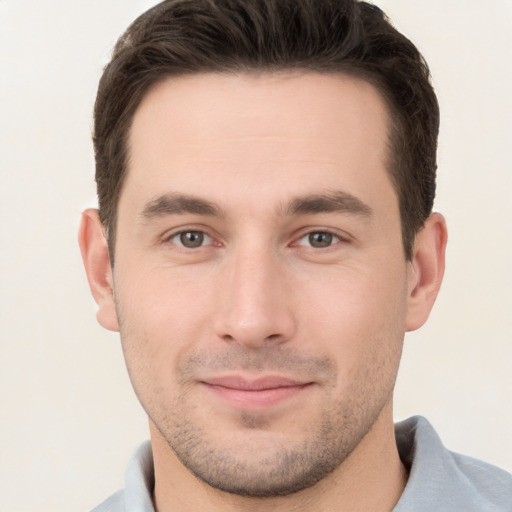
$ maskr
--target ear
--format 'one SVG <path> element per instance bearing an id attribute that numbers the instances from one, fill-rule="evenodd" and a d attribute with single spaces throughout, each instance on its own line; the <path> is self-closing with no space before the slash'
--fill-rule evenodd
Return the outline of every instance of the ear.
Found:
<path id="1" fill-rule="evenodd" d="M 79 244 L 91 292 L 98 306 L 97 320 L 104 328 L 117 332 L 119 329 L 114 299 L 113 278 L 104 226 L 100 220 L 97 209 L 88 209 L 83 212 L 79 232 Z"/>
<path id="2" fill-rule="evenodd" d="M 445 252 L 447 240 L 447 231 L 445 219 L 441 214 L 434 213 L 430 215 L 421 231 L 415 237 L 413 259 L 409 262 L 408 293 L 406 323 L 406 331 L 414 331 L 423 325 L 427 319 L 433 306 L 440 288 L 444 273 L 445 263 Z"/>

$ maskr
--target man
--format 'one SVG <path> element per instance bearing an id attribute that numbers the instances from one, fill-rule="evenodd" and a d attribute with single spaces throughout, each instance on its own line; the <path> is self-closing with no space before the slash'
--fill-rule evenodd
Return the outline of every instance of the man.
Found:
<path id="1" fill-rule="evenodd" d="M 141 446 L 128 466 L 126 486 L 95 510 L 173 511 L 206 510 L 349 510 L 353 511 L 512 510 L 512 476 L 487 464 L 448 452 L 426 420 L 416 417 L 393 427 L 392 396 L 405 332 L 419 328 L 426 321 L 442 281 L 447 234 L 443 216 L 432 212 L 435 184 L 438 108 L 428 69 L 417 49 L 391 26 L 380 10 L 364 2 L 333 0 L 169 0 L 141 15 L 120 39 L 101 80 L 95 110 L 95 142 L 99 209 L 84 211 L 79 240 L 91 289 L 99 307 L 98 320 L 105 328 L 119 332 L 133 388 L 149 417 L 151 443 Z"/>

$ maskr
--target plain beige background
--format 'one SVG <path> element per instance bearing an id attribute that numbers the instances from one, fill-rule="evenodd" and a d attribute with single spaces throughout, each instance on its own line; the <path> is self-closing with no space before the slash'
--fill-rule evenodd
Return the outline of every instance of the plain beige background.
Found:
<path id="1" fill-rule="evenodd" d="M 132 19 L 155 2 L 147 0 L 0 0 L 0 217 L 2 241 L 0 256 L 0 512 L 63 512 L 87 510 L 122 485 L 124 466 L 134 447 L 147 436 L 146 420 L 127 379 L 117 336 L 102 330 L 95 322 L 95 307 L 89 293 L 75 240 L 81 209 L 95 204 L 92 146 L 90 140 L 92 107 L 98 78 L 116 39 Z M 428 325 L 408 337 L 396 394 L 396 419 L 419 413 L 429 417 L 448 447 L 490 461 L 512 471 L 512 69 L 512 0 L 380 0 L 380 4 L 403 32 L 414 40 L 429 61 L 442 110 L 437 210 L 445 213 L 450 228 L 446 281 Z"/>

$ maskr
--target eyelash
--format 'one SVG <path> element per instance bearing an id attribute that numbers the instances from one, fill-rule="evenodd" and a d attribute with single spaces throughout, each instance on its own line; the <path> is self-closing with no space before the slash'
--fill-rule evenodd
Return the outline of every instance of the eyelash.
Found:
<path id="1" fill-rule="evenodd" d="M 184 249 L 193 250 L 199 248 L 204 247 L 203 241 L 206 239 L 210 240 L 207 245 L 209 245 L 215 240 L 204 231 L 199 229 L 187 229 L 171 234 L 170 236 L 166 237 L 165 242 L 170 242 L 179 247 Z M 183 240 L 180 238 L 188 234 L 193 234 L 200 235 L 204 240 L 201 240 L 201 244 L 193 247 L 188 247 L 183 244 Z M 179 240 L 181 241 L 172 241 L 175 239 Z"/>
<path id="2" fill-rule="evenodd" d="M 185 250 L 195 250 L 210 245 L 216 240 L 202 229 L 186 229 L 171 234 L 171 235 L 165 238 L 164 242 L 169 242 Z M 293 246 L 298 246 L 307 247 L 310 249 L 327 250 L 331 248 L 335 245 L 346 240 L 345 238 L 328 230 L 313 230 L 302 235 L 291 244 Z M 192 234 L 199 235 L 200 240 L 199 245 L 187 247 L 183 242 L 182 236 Z M 326 239 L 326 245 L 322 247 L 316 247 L 311 244 L 313 236 L 323 235 Z M 300 243 L 304 240 L 309 240 L 308 244 Z M 321 239 L 319 243 L 323 243 Z M 192 240 L 193 245 L 194 240 Z"/>
<path id="3" fill-rule="evenodd" d="M 308 239 L 310 243 L 307 246 L 308 247 L 314 249 L 328 249 L 337 244 L 343 241 L 343 238 L 340 236 L 327 230 L 319 230 L 317 231 L 311 231 L 301 236 L 298 241 L 293 245 L 306 246 L 300 243 L 303 240 Z M 315 247 L 311 245 L 312 239 L 315 235 L 322 235 L 326 237 L 328 245 L 321 247 Z"/>

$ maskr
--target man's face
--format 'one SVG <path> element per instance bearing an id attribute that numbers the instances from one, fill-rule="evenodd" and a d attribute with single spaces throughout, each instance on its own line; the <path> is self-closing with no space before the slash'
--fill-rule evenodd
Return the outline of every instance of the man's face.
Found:
<path id="1" fill-rule="evenodd" d="M 397 198 L 386 170 L 388 147 L 388 112 L 382 99 L 369 83 L 342 76 L 298 73 L 287 75 L 199 75 L 165 80 L 150 91 L 135 114 L 130 136 L 128 173 L 119 202 L 114 276 L 114 295 L 125 357 L 134 388 L 152 423 L 176 454 L 176 461 L 214 487 L 239 494 L 262 495 L 285 494 L 311 485 L 339 467 L 383 415 L 390 416 L 392 391 L 399 362 L 406 321 L 410 266 L 404 259 Z"/>

